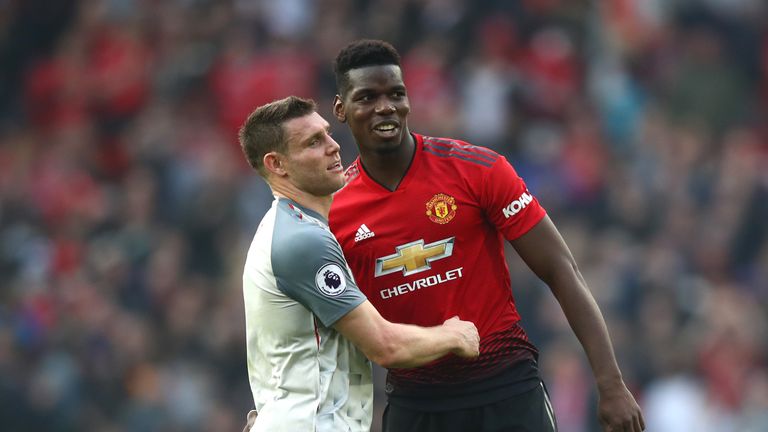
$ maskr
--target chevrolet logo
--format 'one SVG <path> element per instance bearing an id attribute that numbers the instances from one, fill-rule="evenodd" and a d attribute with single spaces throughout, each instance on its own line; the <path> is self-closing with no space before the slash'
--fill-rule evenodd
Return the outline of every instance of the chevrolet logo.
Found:
<path id="1" fill-rule="evenodd" d="M 432 262 L 451 256 L 455 237 L 451 237 L 446 239 L 441 240 L 425 245 L 423 239 L 412 242 L 396 247 L 396 253 L 385 257 L 377 258 L 376 262 L 375 277 L 381 276 L 402 270 L 404 276 L 406 276 L 430 269 Z"/>

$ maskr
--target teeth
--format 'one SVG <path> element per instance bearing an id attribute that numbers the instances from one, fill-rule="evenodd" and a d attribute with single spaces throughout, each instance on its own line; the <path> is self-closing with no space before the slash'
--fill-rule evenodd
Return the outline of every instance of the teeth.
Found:
<path id="1" fill-rule="evenodd" d="M 392 124 L 386 124 L 384 125 L 380 125 L 376 127 L 376 130 L 383 131 L 387 131 L 395 129 L 396 126 Z"/>

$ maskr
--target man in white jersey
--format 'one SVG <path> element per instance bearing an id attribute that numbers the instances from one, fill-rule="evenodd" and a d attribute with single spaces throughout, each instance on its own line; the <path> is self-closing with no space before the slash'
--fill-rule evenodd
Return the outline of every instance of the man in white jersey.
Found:
<path id="1" fill-rule="evenodd" d="M 369 431 L 371 422 L 373 397 L 370 359 L 388 368 L 420 366 L 448 354 L 471 358 L 478 355 L 479 336 L 473 323 L 453 318 L 438 326 L 428 328 L 392 323 L 383 319 L 357 287 L 338 244 L 328 228 L 327 221 L 333 193 L 343 186 L 344 180 L 338 145 L 329 135 L 329 124 L 317 113 L 315 102 L 292 96 L 257 108 L 241 127 L 239 137 L 246 159 L 271 187 L 276 200 L 261 222 L 248 252 L 243 278 L 246 319 L 247 357 L 249 379 L 258 415 L 249 431 Z"/>

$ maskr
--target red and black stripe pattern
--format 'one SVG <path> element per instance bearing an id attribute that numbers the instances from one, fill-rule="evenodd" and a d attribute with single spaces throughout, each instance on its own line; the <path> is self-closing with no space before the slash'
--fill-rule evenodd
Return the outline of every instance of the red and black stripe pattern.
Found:
<path id="1" fill-rule="evenodd" d="M 517 363 L 538 357 L 538 350 L 529 340 L 522 326 L 516 325 L 510 329 L 486 336 L 481 342 L 479 358 L 469 360 L 453 356 L 448 356 L 423 367 L 408 369 L 393 369 L 389 371 L 388 381 L 395 387 L 401 390 L 426 386 L 445 384 L 458 384 L 477 381 L 495 375 Z"/>
<path id="2" fill-rule="evenodd" d="M 451 158 L 455 158 L 487 167 L 492 166 L 495 161 L 501 156 L 492 150 L 482 147 L 480 147 L 454 140 L 442 138 L 438 138 L 423 136 L 423 151 L 439 157 Z"/>

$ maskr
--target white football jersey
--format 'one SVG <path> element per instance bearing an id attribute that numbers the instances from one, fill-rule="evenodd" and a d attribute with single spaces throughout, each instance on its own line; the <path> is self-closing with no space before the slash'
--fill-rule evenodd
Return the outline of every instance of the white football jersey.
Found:
<path id="1" fill-rule="evenodd" d="M 315 212 L 284 198 L 277 198 L 261 221 L 248 253 L 243 276 L 243 284 L 246 318 L 247 362 L 250 384 L 258 416 L 250 432 L 305 431 L 369 431 L 372 418 L 373 390 L 371 364 L 361 351 L 332 327 L 335 322 L 367 299 L 358 289 L 338 243 L 328 228 L 327 221 Z"/>

